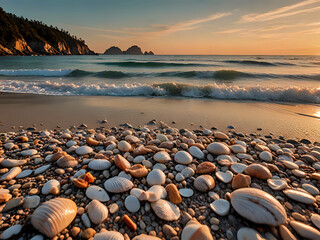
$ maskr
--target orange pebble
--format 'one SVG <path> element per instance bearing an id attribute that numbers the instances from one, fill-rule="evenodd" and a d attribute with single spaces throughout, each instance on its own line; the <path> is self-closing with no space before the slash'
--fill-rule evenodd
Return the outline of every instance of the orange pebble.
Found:
<path id="1" fill-rule="evenodd" d="M 123 217 L 123 220 L 126 224 L 131 230 L 135 231 L 137 230 L 137 226 L 128 215 L 125 214 Z"/>

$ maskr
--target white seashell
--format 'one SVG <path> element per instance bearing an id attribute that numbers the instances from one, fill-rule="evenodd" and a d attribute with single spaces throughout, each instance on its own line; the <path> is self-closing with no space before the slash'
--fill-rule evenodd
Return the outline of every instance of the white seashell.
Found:
<path id="1" fill-rule="evenodd" d="M 108 208 L 103 204 L 99 201 L 94 199 L 87 205 L 88 209 L 87 210 L 88 215 L 92 223 L 98 225 L 103 222 L 108 218 Z"/>
<path id="2" fill-rule="evenodd" d="M 233 163 L 232 165 L 231 163 L 230 169 L 231 171 L 237 174 L 238 173 L 243 173 L 247 167 L 248 166 L 242 163 Z"/>
<path id="3" fill-rule="evenodd" d="M 14 167 L 21 166 L 27 163 L 27 160 L 18 160 L 10 159 L 6 159 L 2 161 L 0 165 L 3 167 L 8 168 Z"/>
<path id="4" fill-rule="evenodd" d="M 310 184 L 304 183 L 306 184 L 302 184 L 302 188 L 312 195 L 318 195 L 320 194 L 318 188 L 317 188 L 314 186 Z"/>
<path id="5" fill-rule="evenodd" d="M 260 224 L 265 224 L 273 226 L 278 226 L 285 223 L 287 218 L 286 212 L 282 205 L 274 197 L 267 193 L 263 191 L 258 189 L 248 188 L 242 188 L 234 191 L 230 194 L 231 203 L 236 212 L 245 218 L 255 223 Z"/>
<path id="6" fill-rule="evenodd" d="M 231 171 L 227 170 L 228 171 L 224 172 L 219 171 L 215 173 L 216 177 L 221 181 L 225 183 L 229 183 L 231 182 L 233 177 L 233 173 Z"/>
<path id="7" fill-rule="evenodd" d="M 101 202 L 106 202 L 110 200 L 110 198 L 108 194 L 104 189 L 100 187 L 95 185 L 90 185 L 86 190 L 86 195 L 89 199 L 93 200 L 97 200 Z"/>
<path id="8" fill-rule="evenodd" d="M 100 171 L 102 171 L 110 168 L 111 167 L 111 163 L 107 160 L 103 159 L 94 159 L 96 160 L 91 160 L 88 165 L 89 168 L 93 170 Z"/>
<path id="9" fill-rule="evenodd" d="M 102 232 L 95 234 L 93 240 L 124 240 L 124 238 L 122 234 L 118 232 L 114 231 L 104 231 L 106 232 Z"/>
<path id="10" fill-rule="evenodd" d="M 194 157 L 199 159 L 203 159 L 205 155 L 204 154 L 199 148 L 195 146 L 191 146 L 189 149 L 189 153 Z"/>
<path id="11" fill-rule="evenodd" d="M 139 188 L 132 188 L 130 192 L 130 195 L 132 195 L 139 199 L 139 198 L 141 195 L 141 194 L 145 193 L 145 191 Z M 148 199 L 143 199 L 146 200 Z"/>
<path id="12" fill-rule="evenodd" d="M 42 173 L 49 169 L 51 167 L 50 163 L 49 165 L 44 165 L 38 168 L 34 171 L 34 175 L 37 175 Z"/>
<path id="13" fill-rule="evenodd" d="M 235 144 L 236 145 L 232 145 L 230 146 L 233 153 L 246 153 L 246 149 L 245 147 L 241 145 Z"/>
<path id="14" fill-rule="evenodd" d="M 81 219 L 83 223 L 86 228 L 90 228 L 91 227 L 91 223 L 89 218 L 87 214 L 85 213 L 84 212 L 81 216 Z"/>
<path id="15" fill-rule="evenodd" d="M 306 239 L 314 240 L 317 239 L 317 240 L 320 239 L 320 233 L 317 229 L 303 223 L 296 221 L 290 221 L 290 224 L 293 229 L 302 237 Z"/>
<path id="16" fill-rule="evenodd" d="M 0 236 L 0 239 L 9 239 L 14 236 L 20 233 L 22 229 L 22 225 L 18 224 L 17 224 L 15 225 L 14 225 L 10 227 L 4 231 L 3 232 Z"/>
<path id="17" fill-rule="evenodd" d="M 192 161 L 192 157 L 188 152 L 184 151 L 179 151 L 175 154 L 174 158 L 175 162 L 178 162 L 176 163 L 187 165 L 191 163 Z"/>
<path id="18" fill-rule="evenodd" d="M 8 181 L 14 178 L 20 173 L 21 173 L 21 168 L 19 167 L 14 167 L 10 169 L 10 171 L 1 176 L 0 181 Z"/>
<path id="19" fill-rule="evenodd" d="M 208 226 L 200 224 L 197 220 L 193 219 L 189 221 L 183 229 L 182 232 L 181 236 L 181 240 L 214 240 L 213 236 L 212 238 L 211 232 Z"/>
<path id="20" fill-rule="evenodd" d="M 214 142 L 207 146 L 207 150 L 211 153 L 215 155 L 228 155 L 230 154 L 230 150 L 227 145 L 224 144 L 219 142 Z"/>
<path id="21" fill-rule="evenodd" d="M 7 150 L 11 150 L 15 145 L 15 144 L 11 142 L 9 143 L 4 144 L 4 148 Z"/>
<path id="22" fill-rule="evenodd" d="M 128 191 L 133 188 L 133 183 L 129 180 L 125 178 L 116 176 L 117 177 L 113 177 L 105 181 L 104 186 L 107 191 L 114 193 L 120 193 Z"/>
<path id="23" fill-rule="evenodd" d="M 293 189 L 286 189 L 288 190 L 284 190 L 283 193 L 290 198 L 296 201 L 307 204 L 313 204 L 316 200 L 312 195 L 306 192 L 301 191 Z"/>
<path id="24" fill-rule="evenodd" d="M 267 182 L 269 187 L 273 190 L 277 191 L 285 189 L 289 187 L 286 181 L 282 179 L 268 179 Z"/>
<path id="25" fill-rule="evenodd" d="M 255 230 L 250 228 L 244 227 L 243 227 L 239 229 L 237 233 L 237 240 L 266 240 Z"/>
<path id="26" fill-rule="evenodd" d="M 42 194 L 46 195 L 50 194 L 54 194 L 55 195 L 59 194 L 60 190 L 60 182 L 54 179 L 52 179 L 47 182 L 46 182 L 42 188 Z"/>
<path id="27" fill-rule="evenodd" d="M 184 188 L 183 189 L 179 189 L 179 191 L 180 195 L 187 198 L 193 196 L 194 193 L 192 189 Z"/>
<path id="28" fill-rule="evenodd" d="M 146 192 L 148 197 L 147 200 L 150 202 L 154 202 L 159 200 L 160 199 L 165 199 L 167 195 L 167 193 L 164 187 L 160 185 L 154 185 Z"/>
<path id="29" fill-rule="evenodd" d="M 156 153 L 153 157 L 156 162 L 161 163 L 167 163 L 165 162 L 171 161 L 171 157 L 170 156 L 167 152 L 163 151 L 159 151 L 161 152 Z"/>
<path id="30" fill-rule="evenodd" d="M 198 176 L 194 181 L 194 185 L 195 189 L 201 192 L 207 192 L 211 190 L 215 187 L 215 182 L 213 178 L 209 175 L 200 175 L 202 176 Z"/>
<path id="31" fill-rule="evenodd" d="M 40 197 L 36 195 L 31 195 L 33 196 L 26 196 L 24 199 L 23 204 L 23 208 L 27 209 L 25 208 L 31 209 L 36 208 L 40 203 Z"/>
<path id="32" fill-rule="evenodd" d="M 73 178 L 77 178 L 82 175 L 86 173 L 86 170 L 84 169 L 82 169 L 78 171 L 73 175 Z"/>
<path id="33" fill-rule="evenodd" d="M 210 204 L 210 208 L 218 215 L 221 216 L 225 216 L 229 213 L 230 207 L 230 203 L 226 200 L 222 199 L 218 199 L 216 200 Z"/>
<path id="34" fill-rule="evenodd" d="M 91 147 L 87 146 L 81 146 L 75 149 L 76 153 L 76 154 L 80 155 L 84 155 L 89 154 L 93 152 L 93 149 Z"/>
<path id="35" fill-rule="evenodd" d="M 35 149 L 28 149 L 30 150 L 25 150 L 20 152 L 20 155 L 23 156 L 32 156 L 38 153 L 39 152 Z"/>
<path id="36" fill-rule="evenodd" d="M 54 198 L 40 205 L 33 213 L 31 217 L 31 222 L 34 228 L 35 228 L 40 232 L 49 238 L 53 238 L 55 236 L 68 226 L 73 220 L 76 216 L 77 212 L 77 206 L 72 200 L 64 198 Z"/>
<path id="37" fill-rule="evenodd" d="M 144 234 L 140 234 L 140 235 L 134 237 L 132 240 L 161 240 L 160 238 L 153 236 Z"/>
<path id="38" fill-rule="evenodd" d="M 132 148 L 131 146 L 127 141 L 123 140 L 119 142 L 118 145 L 118 149 L 123 152 L 127 152 L 131 150 Z"/>
<path id="39" fill-rule="evenodd" d="M 128 195 L 130 196 L 126 197 L 124 204 L 128 211 L 134 213 L 139 211 L 140 207 L 140 203 L 138 199 L 138 198 L 133 195 Z"/>
<path id="40" fill-rule="evenodd" d="M 267 162 L 271 162 L 272 160 L 272 154 L 268 151 L 264 151 L 260 153 L 259 156 L 260 159 Z"/>
<path id="41" fill-rule="evenodd" d="M 148 173 L 147 178 L 147 182 L 150 186 L 157 185 L 164 185 L 166 180 L 166 177 L 162 170 L 157 169 L 156 169 L 152 170 L 152 171 Z"/>
<path id="42" fill-rule="evenodd" d="M 26 169 L 28 170 L 24 170 L 16 176 L 16 179 L 20 179 L 28 176 L 32 174 L 33 172 L 33 170 L 32 170 Z"/>
<path id="43" fill-rule="evenodd" d="M 313 224 L 319 229 L 320 229 L 320 215 L 318 214 L 312 213 L 310 218 Z"/>
<path id="44" fill-rule="evenodd" d="M 180 215 L 180 211 L 178 207 L 172 203 L 168 201 L 161 199 L 157 201 L 152 203 L 151 202 L 151 206 L 156 215 L 161 219 L 167 221 L 174 221 L 179 219 Z"/>

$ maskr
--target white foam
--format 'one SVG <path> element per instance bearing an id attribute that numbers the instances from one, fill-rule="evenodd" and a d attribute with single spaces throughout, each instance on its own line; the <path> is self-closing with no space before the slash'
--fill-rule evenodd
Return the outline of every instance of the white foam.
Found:
<path id="1" fill-rule="evenodd" d="M 38 76 L 55 77 L 59 77 L 67 75 L 71 73 L 73 71 L 70 69 L 16 69 L 14 70 L 0 70 L 0 75 L 11 76 Z"/>

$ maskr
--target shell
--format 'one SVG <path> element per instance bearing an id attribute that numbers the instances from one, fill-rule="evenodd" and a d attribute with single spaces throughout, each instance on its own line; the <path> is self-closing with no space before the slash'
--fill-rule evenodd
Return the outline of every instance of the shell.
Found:
<path id="1" fill-rule="evenodd" d="M 131 150 L 132 148 L 131 146 L 127 141 L 123 140 L 119 142 L 118 145 L 118 149 L 122 152 L 127 152 Z"/>
<path id="2" fill-rule="evenodd" d="M 229 213 L 230 207 L 230 203 L 226 200 L 222 199 L 218 199 L 216 200 L 210 204 L 210 208 L 218 215 L 221 216 L 225 216 Z"/>
<path id="3" fill-rule="evenodd" d="M 171 161 L 171 157 L 170 156 L 167 152 L 163 151 L 159 151 L 161 152 L 156 153 L 153 157 L 156 162 L 161 163 L 167 163 L 165 162 Z"/>
<path id="4" fill-rule="evenodd" d="M 31 217 L 31 222 L 34 228 L 35 228 L 49 238 L 53 238 L 55 236 L 68 226 L 73 220 L 76 216 L 77 212 L 77 206 L 72 200 L 64 198 L 55 198 L 44 203 L 39 206 L 34 212 Z"/>
<path id="5" fill-rule="evenodd" d="M 145 147 L 144 145 L 142 145 L 138 146 L 137 148 L 135 148 L 133 152 L 135 156 L 136 154 L 136 156 L 139 155 L 143 155 L 153 152 L 153 150 Z"/>
<path id="6" fill-rule="evenodd" d="M 196 171 L 197 174 L 206 174 L 211 173 L 215 171 L 216 171 L 216 167 L 213 163 L 206 161 L 207 162 L 203 162 L 197 166 Z"/>
<path id="7" fill-rule="evenodd" d="M 197 146 L 191 146 L 189 149 L 189 153 L 194 157 L 199 159 L 203 159 L 205 155 L 204 154 Z"/>
<path id="8" fill-rule="evenodd" d="M 290 198 L 296 201 L 307 204 L 313 204 L 316 200 L 312 195 L 306 192 L 301 191 L 293 189 L 286 189 L 288 190 L 284 190 L 283 193 Z"/>
<path id="9" fill-rule="evenodd" d="M 207 192 L 211 190 L 215 187 L 215 182 L 213 178 L 209 175 L 200 175 L 202 176 L 198 176 L 194 181 L 194 185 L 195 189 L 201 192 Z"/>
<path id="10" fill-rule="evenodd" d="M 105 159 L 94 159 L 89 162 L 88 167 L 93 170 L 100 171 L 106 170 L 110 168 L 111 167 L 111 163 L 107 160 Z"/>
<path id="11" fill-rule="evenodd" d="M 150 186 L 157 185 L 164 185 L 166 180 L 166 177 L 164 173 L 159 169 L 155 169 L 150 172 L 149 173 L 147 176 L 147 182 Z"/>
<path id="12" fill-rule="evenodd" d="M 132 240 L 161 240 L 160 238 L 153 236 L 144 234 L 140 234 L 140 235 L 134 237 Z"/>
<path id="13" fill-rule="evenodd" d="M 59 194 L 60 190 L 60 182 L 54 179 L 52 179 L 47 182 L 46 182 L 42 188 L 42 194 L 46 195 L 50 194 L 54 194 L 55 195 Z"/>
<path id="14" fill-rule="evenodd" d="M 191 220 L 190 220 L 184 228 L 183 228 L 181 236 L 181 240 L 212 240 L 214 239 L 211 234 L 209 227 L 205 225 L 200 224 L 197 220 L 193 219 Z"/>
<path id="15" fill-rule="evenodd" d="M 251 182 L 251 178 L 250 176 L 239 173 L 233 178 L 232 183 L 232 189 L 233 189 L 236 190 L 234 189 L 245 188 L 250 187 Z"/>
<path id="16" fill-rule="evenodd" d="M 216 177 L 221 181 L 225 183 L 227 183 L 231 182 L 233 177 L 233 173 L 231 171 L 227 170 L 228 171 L 224 172 L 219 171 L 215 173 Z"/>
<path id="17" fill-rule="evenodd" d="M 107 191 L 114 193 L 120 193 L 128 191 L 133 188 L 133 183 L 129 180 L 125 178 L 116 176 L 117 177 L 113 177 L 105 181 L 104 186 Z"/>
<path id="18" fill-rule="evenodd" d="M 191 163 L 192 161 L 192 157 L 188 152 L 184 151 L 179 151 L 175 154 L 174 158 L 175 162 L 176 162 L 180 164 L 187 165 Z"/>
<path id="19" fill-rule="evenodd" d="M 133 195 L 128 195 L 130 196 L 127 196 L 124 203 L 126 208 L 129 212 L 135 213 L 139 211 L 140 207 L 140 203 L 137 197 Z"/>
<path id="20" fill-rule="evenodd" d="M 314 240 L 316 239 L 320 239 L 320 232 L 316 229 L 310 226 L 300 222 L 296 221 L 290 221 L 290 224 L 291 226 L 300 236 L 305 238 L 306 239 Z"/>
<path id="21" fill-rule="evenodd" d="M 157 201 L 152 203 L 151 202 L 151 206 L 156 215 L 161 219 L 167 221 L 174 221 L 179 219 L 180 215 L 180 211 L 178 207 L 172 203 L 168 201 L 161 199 Z"/>
<path id="22" fill-rule="evenodd" d="M 211 153 L 215 155 L 228 155 L 230 154 L 230 150 L 227 145 L 224 144 L 219 142 L 214 142 L 207 146 L 207 150 Z"/>
<path id="23" fill-rule="evenodd" d="M 153 185 L 146 193 L 147 197 L 146 197 L 149 202 L 154 202 L 159 200 L 160 199 L 165 199 L 167 197 L 167 193 L 165 188 L 163 186 L 159 185 Z M 144 194 L 142 194 L 141 196 L 140 194 L 139 200 L 143 199 L 144 198 Z"/>
<path id="24" fill-rule="evenodd" d="M 135 231 L 137 230 L 137 226 L 128 215 L 125 214 L 123 217 L 123 220 L 126 224 L 131 230 Z"/>
<path id="25" fill-rule="evenodd" d="M 145 191 L 139 188 L 132 188 L 130 192 L 130 195 L 132 195 L 138 198 L 140 201 L 147 200 L 147 199 L 140 200 L 139 198 L 143 192 L 144 194 L 145 192 Z"/>
<path id="26" fill-rule="evenodd" d="M 115 165 L 120 169 L 124 171 L 127 171 L 125 170 L 131 167 L 131 166 L 129 162 L 127 161 L 129 160 L 127 160 L 119 154 L 117 154 L 114 160 Z"/>
<path id="27" fill-rule="evenodd" d="M 260 224 L 264 224 L 273 226 L 277 226 L 285 223 L 287 218 L 286 212 L 282 205 L 271 195 L 263 191 L 258 189 L 246 188 L 241 188 L 231 193 L 230 197 L 232 205 L 236 212 L 245 218 L 255 223 Z"/>
<path id="28" fill-rule="evenodd" d="M 0 235 L 0 239 L 9 239 L 13 237 L 15 235 L 19 234 L 21 231 L 23 226 L 19 224 L 15 224 L 17 225 L 14 225 L 10 227 L 1 233 L 3 234 Z"/>
<path id="29" fill-rule="evenodd" d="M 75 151 L 76 151 L 76 154 L 80 155 L 84 155 L 89 154 L 93 152 L 93 149 L 91 147 L 87 146 L 82 146 L 78 147 Z"/>
<path id="30" fill-rule="evenodd" d="M 237 233 L 237 240 L 265 240 L 257 231 L 251 228 L 243 227 L 239 229 Z"/>
<path id="31" fill-rule="evenodd" d="M 89 199 L 93 200 L 95 199 L 101 202 L 106 202 L 110 200 L 110 198 L 107 192 L 102 188 L 98 186 L 94 185 L 90 186 L 89 186 L 86 191 L 86 195 Z"/>
<path id="32" fill-rule="evenodd" d="M 90 137 L 89 136 L 86 140 L 86 143 L 89 145 L 94 146 L 98 146 L 99 144 L 99 142 Z"/>
<path id="33" fill-rule="evenodd" d="M 138 178 L 145 177 L 148 173 L 148 171 L 145 166 L 144 166 L 140 164 L 136 164 L 131 167 L 127 169 L 126 168 L 126 172 L 133 176 L 134 177 Z"/>
<path id="34" fill-rule="evenodd" d="M 108 218 L 108 208 L 98 200 L 93 200 L 86 206 L 88 207 L 87 212 L 90 219 L 92 223 L 98 225 L 103 222 Z"/>
<path id="35" fill-rule="evenodd" d="M 9 168 L 14 167 L 21 166 L 27 163 L 27 160 L 18 160 L 10 159 L 6 159 L 2 161 L 0 165 L 2 166 L 0 167 L 4 167 Z"/>
<path id="36" fill-rule="evenodd" d="M 268 179 L 267 182 L 269 187 L 273 190 L 277 191 L 285 189 L 289 187 L 287 183 L 284 179 Z"/>
<path id="37" fill-rule="evenodd" d="M 72 183 L 78 188 L 87 188 L 89 186 L 88 182 L 83 179 L 79 178 L 76 178 L 72 180 Z"/>
<path id="38" fill-rule="evenodd" d="M 131 135 L 127 135 L 125 138 L 126 141 L 130 143 L 137 143 L 141 141 L 138 137 Z"/>
<path id="39" fill-rule="evenodd" d="M 10 171 L 1 176 L 0 181 L 6 181 L 10 180 L 14 178 L 21 172 L 21 168 L 19 167 L 14 167 L 10 169 Z"/>
<path id="40" fill-rule="evenodd" d="M 265 180 L 268 179 L 272 178 L 272 175 L 268 168 L 260 164 L 251 164 L 245 169 L 245 173 L 250 176 Z"/>
<path id="41" fill-rule="evenodd" d="M 95 235 L 93 239 L 94 240 L 124 240 L 124 238 L 122 234 L 118 232 L 114 231 L 104 231 L 106 232 L 102 232 L 95 234 Z"/>
<path id="42" fill-rule="evenodd" d="M 57 165 L 62 168 L 74 168 L 78 165 L 78 161 L 73 157 L 69 155 L 65 155 L 67 156 L 64 156 L 57 160 Z"/>
<path id="43" fill-rule="evenodd" d="M 172 203 L 176 204 L 176 205 L 181 203 L 182 201 L 182 199 L 179 192 L 178 188 L 173 184 L 171 183 L 167 185 L 165 189 L 167 193 L 168 198 Z"/>

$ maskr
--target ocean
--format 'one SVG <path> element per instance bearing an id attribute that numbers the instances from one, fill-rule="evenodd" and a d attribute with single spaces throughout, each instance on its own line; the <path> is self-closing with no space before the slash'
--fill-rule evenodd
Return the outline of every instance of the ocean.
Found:
<path id="1" fill-rule="evenodd" d="M 0 57 L 0 92 L 25 93 L 48 95 L 135 96 L 194 98 L 201 98 L 227 100 L 247 100 L 271 102 L 279 102 L 313 104 L 320 104 L 320 56 L 202 56 L 171 55 L 139 56 L 130 55 L 122 56 L 96 55 L 92 56 L 24 56 Z"/>

